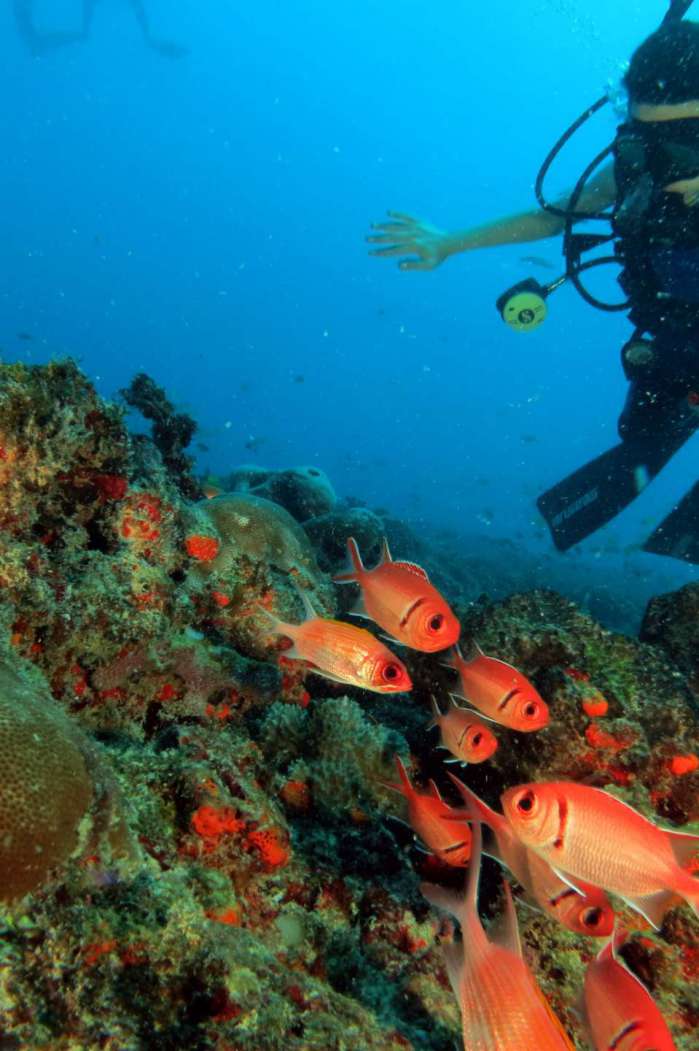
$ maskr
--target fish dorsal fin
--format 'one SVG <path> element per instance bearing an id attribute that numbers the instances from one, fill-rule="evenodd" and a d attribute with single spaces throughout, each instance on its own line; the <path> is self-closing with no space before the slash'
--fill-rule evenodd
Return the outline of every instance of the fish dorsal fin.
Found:
<path id="1" fill-rule="evenodd" d="M 412 562 L 406 561 L 396 561 L 392 564 L 428 582 L 429 578 L 427 572 L 420 566 Z"/>
<path id="2" fill-rule="evenodd" d="M 333 576 L 333 581 L 337 583 L 352 583 L 359 582 L 365 573 L 365 568 L 362 562 L 357 543 L 354 537 L 349 537 L 347 541 L 347 545 L 350 567 L 348 571 Z"/>
<path id="3" fill-rule="evenodd" d="M 675 830 L 664 830 L 668 837 L 669 843 L 678 864 L 682 867 L 687 866 L 695 857 L 699 859 L 699 835 L 687 833 L 679 832 Z"/>
<path id="4" fill-rule="evenodd" d="M 510 886 L 507 880 L 503 880 L 503 884 L 505 899 L 505 908 L 498 918 L 491 926 L 489 932 L 492 936 L 491 940 L 520 958 L 522 958 L 522 950 L 517 917 Z"/>
<path id="5" fill-rule="evenodd" d="M 380 559 L 377 568 L 382 565 L 389 564 L 393 561 L 387 539 L 384 536 L 382 543 Z"/>

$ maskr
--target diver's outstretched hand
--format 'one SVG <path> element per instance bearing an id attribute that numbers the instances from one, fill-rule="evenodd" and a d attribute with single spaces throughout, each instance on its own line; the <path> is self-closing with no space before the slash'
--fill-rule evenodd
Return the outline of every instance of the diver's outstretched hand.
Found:
<path id="1" fill-rule="evenodd" d="M 372 224 L 370 229 L 377 231 L 366 238 L 369 243 L 380 246 L 370 250 L 370 254 L 381 257 L 404 256 L 397 262 L 400 270 L 431 270 L 440 265 L 449 254 L 447 233 L 426 221 L 399 212 L 388 211 L 389 220 Z"/>

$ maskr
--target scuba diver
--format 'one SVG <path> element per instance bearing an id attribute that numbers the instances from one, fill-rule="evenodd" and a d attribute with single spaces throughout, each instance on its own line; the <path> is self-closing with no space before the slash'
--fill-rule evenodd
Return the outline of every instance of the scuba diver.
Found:
<path id="1" fill-rule="evenodd" d="M 19 33 L 31 54 L 37 56 L 67 45 L 84 41 L 89 37 L 98 0 L 82 0 L 82 27 L 80 31 L 41 31 L 36 28 L 34 17 L 34 0 L 13 0 L 13 13 Z M 153 50 L 165 57 L 178 58 L 187 54 L 187 49 L 178 44 L 155 37 L 151 31 L 143 0 L 126 0 L 141 31 L 145 43 Z"/>
<path id="2" fill-rule="evenodd" d="M 402 270 L 431 270 L 455 253 L 493 246 L 533 242 L 563 233 L 564 274 L 546 286 L 527 278 L 499 297 L 497 307 L 506 322 L 519 331 L 533 330 L 546 316 L 546 297 L 569 280 L 587 302 L 602 309 L 627 311 L 635 331 L 622 350 L 622 363 L 630 388 L 617 426 L 622 441 L 544 493 L 537 502 L 558 549 L 564 551 L 585 538 L 625 509 L 699 427 L 699 23 L 683 20 L 692 0 L 673 0 L 661 24 L 634 52 L 623 82 L 628 96 L 628 117 L 619 127 L 614 141 L 587 166 L 572 192 L 551 203 L 544 198 L 543 182 L 552 162 L 575 131 L 610 99 L 600 98 L 567 130 L 545 159 L 535 185 L 539 208 L 459 232 L 447 232 L 403 213 L 391 212 L 387 221 L 372 225 L 371 255 L 398 258 Z M 699 563 L 699 482 L 644 543 L 644 550 Z M 627 299 L 622 303 L 601 303 L 585 286 L 581 274 L 593 267 L 611 261 L 622 266 L 619 283 Z M 583 220 L 611 222 L 610 233 L 572 232 Z M 581 256 L 609 243 L 614 253 L 583 260 Z"/>

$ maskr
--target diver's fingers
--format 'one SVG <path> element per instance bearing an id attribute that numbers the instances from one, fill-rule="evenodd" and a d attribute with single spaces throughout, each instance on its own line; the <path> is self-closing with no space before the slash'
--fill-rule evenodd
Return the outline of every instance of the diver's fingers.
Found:
<path id="1" fill-rule="evenodd" d="M 367 235 L 365 239 L 368 243 L 383 244 L 389 243 L 394 244 L 398 242 L 406 242 L 402 232 L 394 231 L 385 233 Z"/>
<path id="2" fill-rule="evenodd" d="M 401 222 L 393 222 L 388 221 L 384 222 L 371 224 L 370 229 L 375 230 L 381 233 L 391 233 L 411 231 L 419 228 L 413 224 L 408 224 Z"/>
<path id="3" fill-rule="evenodd" d="M 399 269 L 406 271 L 426 271 L 434 269 L 436 265 L 434 262 L 416 259 L 405 259 L 398 262 Z"/>
<path id="4" fill-rule="evenodd" d="M 418 219 L 410 215 L 396 211 L 388 210 L 387 213 L 391 218 L 406 223 L 414 225 L 422 225 L 421 220 Z"/>
<path id="5" fill-rule="evenodd" d="M 394 244 L 384 247 L 371 249 L 369 254 L 384 257 L 389 257 L 399 255 L 403 255 L 407 252 L 411 251 L 411 245 L 407 244 Z"/>

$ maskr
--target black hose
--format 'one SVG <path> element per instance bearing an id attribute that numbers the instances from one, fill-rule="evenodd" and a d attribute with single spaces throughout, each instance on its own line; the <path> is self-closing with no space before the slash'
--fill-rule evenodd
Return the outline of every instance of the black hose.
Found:
<path id="1" fill-rule="evenodd" d="M 667 25 L 681 21 L 694 0 L 670 0 L 669 8 L 661 23 L 663 27 Z"/>

